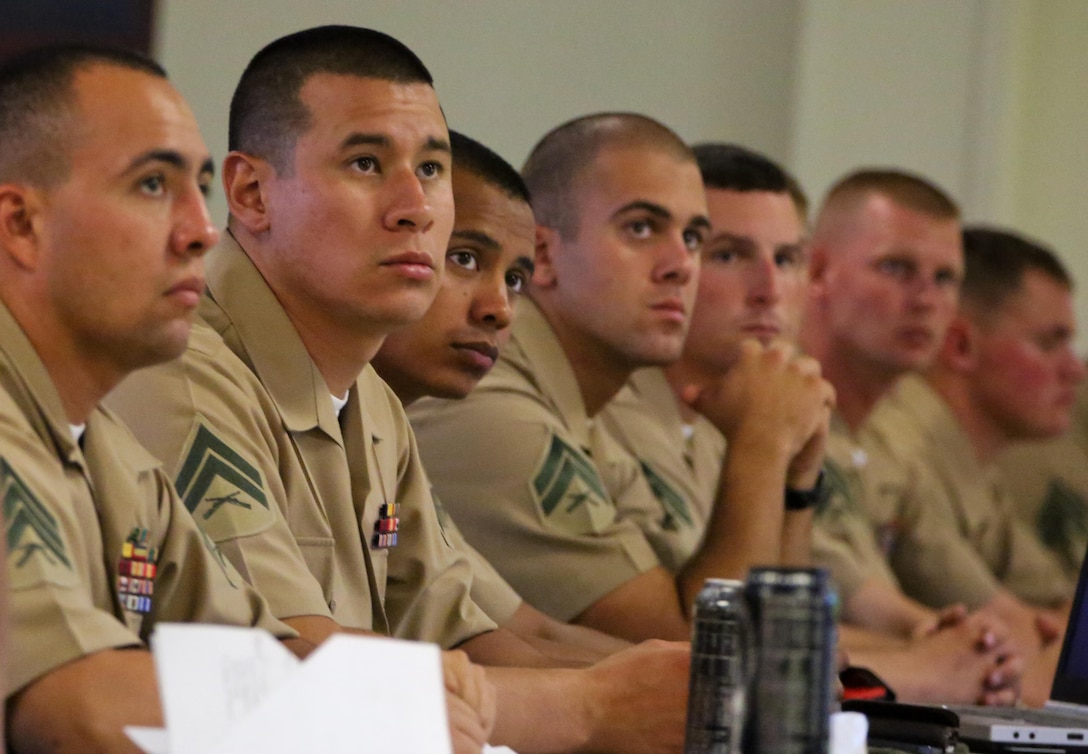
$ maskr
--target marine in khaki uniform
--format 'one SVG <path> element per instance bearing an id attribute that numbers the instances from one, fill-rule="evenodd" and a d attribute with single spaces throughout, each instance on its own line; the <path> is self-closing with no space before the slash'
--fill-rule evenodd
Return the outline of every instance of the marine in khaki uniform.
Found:
<path id="1" fill-rule="evenodd" d="M 529 603 L 562 621 L 571 621 L 612 590 L 658 564 L 658 556 L 637 522 L 638 516 L 651 516 L 658 506 L 637 462 L 588 419 L 573 376 L 548 325 L 532 301 L 522 301 L 510 341 L 497 365 L 471 396 L 450 405 L 421 399 L 409 411 L 430 473 L 443 502 L 478 549 Z M 473 495 L 488 504 L 465 505 Z M 622 520 L 616 513 L 620 509 L 632 512 Z M 457 442 L 457 454 L 444 448 Z"/>
<path id="2" fill-rule="evenodd" d="M 459 403 L 417 402 L 410 412 L 435 487 L 466 535 L 528 601 L 548 613 L 630 639 L 689 636 L 688 606 L 706 576 L 734 574 L 735 566 L 727 557 L 743 560 L 743 541 L 699 557 L 689 559 L 680 572 L 671 571 L 678 549 L 694 549 L 700 534 L 675 528 L 656 497 L 638 460 L 620 447 L 597 415 L 639 366 L 664 363 L 678 357 L 692 302 L 699 249 L 705 233 L 705 198 L 691 151 L 661 125 L 640 116 L 603 114 L 578 119 L 551 131 L 535 148 L 523 172 L 533 198 L 538 230 L 536 270 L 507 350 L 477 391 Z M 818 398 L 812 411 L 797 411 L 796 425 L 782 432 L 784 453 L 795 454 L 827 408 Z M 784 368 L 761 350 L 748 359 L 767 372 Z M 771 493 L 781 509 L 781 477 Z M 677 549 L 675 539 L 686 536 L 689 542 Z M 806 400 L 820 386 L 803 389 Z"/>
<path id="3" fill-rule="evenodd" d="M 302 654 L 309 648 L 288 627 L 272 618 L 265 604 L 199 531 L 160 466 L 98 402 L 128 371 L 176 357 L 185 347 L 203 278 L 201 258 L 216 237 L 203 200 L 212 166 L 190 110 L 156 64 L 130 53 L 84 48 L 59 48 L 32 53 L 0 67 L 0 283 L 0 474 L 8 548 L 6 567 L 11 613 L 11 652 L 5 672 L 6 735 L 12 751 L 129 751 L 124 725 L 162 725 L 153 664 L 145 644 L 158 621 L 196 621 L 268 628 Z"/>
<path id="4" fill-rule="evenodd" d="M 763 156 L 732 144 L 705 144 L 694 147 L 706 188 L 712 236 L 704 248 L 697 301 L 681 359 L 665 368 L 639 370 L 603 412 L 630 450 L 638 454 L 649 479 L 665 478 L 676 495 L 687 495 L 701 531 L 706 529 L 717 497 L 732 480 L 722 470 L 724 438 L 710 422 L 683 401 L 687 386 L 715 380 L 737 368 L 743 339 L 792 342 L 796 337 L 808 289 L 805 218 L 807 202 L 799 186 L 781 168 Z M 849 442 L 829 448 L 822 485 L 826 493 L 801 495 L 801 506 L 783 505 L 782 489 L 806 484 L 802 476 L 821 460 L 819 452 L 795 461 L 777 483 L 770 510 L 759 510 L 759 525 L 778 549 L 783 563 L 803 563 L 809 558 L 812 505 L 819 507 L 825 526 L 817 530 L 816 548 L 838 578 L 840 594 L 850 601 L 862 583 L 870 589 L 882 574 L 887 589 L 897 588 L 861 504 L 864 496 L 849 485 L 861 485 Z M 913 625 L 906 636 L 871 635 L 848 624 L 840 625 L 840 640 L 854 663 L 874 669 L 906 701 L 974 701 L 983 696 L 985 674 L 997 666 L 998 649 L 980 645 L 978 631 L 960 623 L 927 616 L 928 629 L 915 637 Z M 1002 692 L 1009 700 L 1017 679 L 1010 676 Z M 664 510 L 674 510 L 662 493 L 651 481 Z M 844 439 L 841 417 L 835 415 L 836 438 Z M 954 680 L 934 669 L 957 667 Z M 691 557 L 691 549 L 679 552 L 681 558 Z M 716 505 L 729 505 L 725 496 Z M 786 500 L 799 497 L 787 491 Z"/>
<path id="5" fill-rule="evenodd" d="M 699 288 L 681 358 L 665 367 L 640 370 L 602 413 L 603 420 L 628 451 L 637 457 L 662 507 L 659 526 L 672 542 L 666 566 L 676 571 L 720 540 L 737 554 L 733 564 L 722 575 L 743 575 L 753 563 L 808 564 L 812 510 L 821 490 L 813 490 L 819 478 L 826 430 L 826 420 L 794 458 L 768 447 L 758 465 L 769 471 L 754 488 L 753 468 L 739 468 L 725 451 L 726 435 L 743 446 L 752 441 L 744 420 L 761 411 L 760 425 L 780 421 L 765 404 L 783 404 L 782 396 L 797 392 L 796 384 L 773 381 L 771 374 L 757 376 L 767 390 L 750 393 L 742 410 L 723 409 L 718 398 L 736 389 L 728 382 L 747 371 L 741 343 L 790 346 L 799 325 L 807 277 L 804 249 L 806 198 L 794 179 L 763 156 L 735 145 L 702 144 L 693 148 L 706 188 L 712 231 L 701 252 Z M 783 360 L 803 379 L 819 384 L 818 363 L 783 353 Z M 825 382 L 825 393 L 803 391 L 821 408 L 832 399 Z M 783 491 L 792 490 L 789 509 L 783 505 Z M 737 545 L 745 540 L 754 543 L 749 550 Z M 697 402 L 690 395 L 699 390 Z"/>
<path id="6" fill-rule="evenodd" d="M 492 150 L 462 134 L 451 131 L 455 220 L 446 256 L 446 269 L 441 288 L 423 318 L 388 335 L 372 364 L 406 406 L 427 395 L 453 399 L 465 398 L 490 369 L 507 341 L 518 302 L 531 276 L 535 227 L 528 192 L 516 170 Z M 466 554 L 473 566 L 472 597 L 494 621 L 558 660 L 584 663 L 627 647 L 627 643 L 602 633 L 557 621 L 528 604 L 464 538 L 457 525 L 436 497 L 434 501 L 446 541 Z"/>
<path id="7" fill-rule="evenodd" d="M 996 463 L 997 454 L 1014 440 L 1057 435 L 1068 428 L 1077 384 L 1084 377 L 1084 367 L 1072 350 L 1074 323 L 1070 278 L 1055 256 L 1039 245 L 1003 231 L 970 228 L 964 232 L 966 270 L 959 315 L 950 328 L 936 362 L 923 379 L 900 383 L 875 413 L 869 429 L 897 460 L 920 476 L 929 476 L 938 493 L 926 495 L 923 511 L 934 520 L 925 534 L 913 535 L 923 546 L 916 557 L 898 567 L 905 582 L 909 573 L 918 591 L 928 590 L 934 600 L 957 599 L 975 606 L 1006 590 L 1025 602 L 1044 607 L 1062 606 L 1071 597 L 1072 587 L 1057 560 L 1028 529 L 1015 518 Z M 954 568 L 943 568 L 936 553 L 962 553 Z"/>
<path id="8" fill-rule="evenodd" d="M 855 630 L 898 636 L 913 648 L 920 637 L 937 649 L 927 662 L 916 660 L 911 669 L 925 668 L 937 683 L 929 691 L 941 693 L 939 685 L 953 684 L 956 699 L 974 689 L 983 703 L 1007 703 L 1016 697 L 1016 685 L 1009 678 L 1019 677 L 1021 658 L 1012 654 L 1002 640 L 1013 639 L 1018 650 L 1024 635 L 1038 645 L 1030 619 L 1007 629 L 1003 617 L 984 612 L 967 614 L 961 605 L 937 612 L 904 594 L 887 567 L 875 568 L 876 553 L 885 554 L 903 545 L 902 524 L 913 512 L 897 508 L 898 492 L 912 480 L 886 465 L 884 457 L 860 445 L 860 432 L 876 404 L 902 374 L 927 366 L 935 356 L 941 335 L 954 316 L 963 264 L 958 207 L 940 188 L 921 177 L 893 169 L 861 169 L 841 178 L 824 198 L 810 241 L 810 290 L 799 341 L 804 351 L 821 361 L 823 373 L 836 389 L 837 411 L 828 445 L 832 486 L 840 489 L 814 520 L 814 558 L 836 570 L 844 587 L 843 621 Z M 990 666 L 980 667 L 972 648 L 978 648 Z M 932 673 L 933 668 L 961 668 L 956 673 Z"/>
<path id="9" fill-rule="evenodd" d="M 1019 442 L 1002 452 L 997 462 L 1010 495 L 1014 513 L 1032 529 L 1046 546 L 1059 557 L 1068 579 L 1076 582 L 1088 545 L 1088 380 L 1080 385 L 1071 428 L 1058 439 Z"/>
<path id="10" fill-rule="evenodd" d="M 252 263 L 229 234 L 207 257 L 208 293 L 200 313 L 215 332 L 199 332 L 181 362 L 135 374 L 110 399 L 139 437 L 159 452 L 195 517 L 267 598 L 281 618 L 329 614 L 342 626 L 436 642 L 448 648 L 496 627 L 469 597 L 472 569 L 465 558 L 444 543 L 423 472 L 400 404 L 369 366 L 359 376 L 338 419 L 320 374 L 296 331 Z M 384 511 L 393 506 L 398 523 L 396 546 L 379 546 Z"/>
<path id="11" fill-rule="evenodd" d="M 972 608 L 986 604 L 1003 585 L 1026 602 L 1049 607 L 1062 604 L 1072 596 L 1072 583 L 1066 578 L 1056 558 L 1013 513 L 1001 470 L 994 464 L 981 463 L 968 436 L 939 395 L 919 376 L 906 376 L 881 404 L 865 429 L 869 443 L 883 447 L 904 468 L 925 481 L 914 488 L 926 491 L 923 518 L 933 517 L 933 523 L 919 522 L 914 526 L 926 526 L 928 532 L 924 540 L 919 534 L 909 558 L 893 557 L 893 563 L 907 592 L 926 602 L 938 606 L 959 601 Z"/>
<path id="12" fill-rule="evenodd" d="M 185 361 L 189 385 L 208 384 L 204 397 L 231 410 L 207 409 L 193 400 L 179 436 L 186 437 L 174 472 L 200 519 L 230 512 L 223 528 L 237 527 L 237 551 L 258 552 L 264 534 L 275 535 L 277 552 L 292 551 L 278 530 L 251 519 L 253 481 L 278 475 L 287 497 L 268 508 L 285 518 L 300 554 L 274 566 L 294 569 L 301 558 L 319 586 L 316 611 L 284 619 L 318 641 L 334 631 L 359 629 L 324 615 L 371 618 L 375 629 L 455 643 L 474 659 L 505 667 L 487 668 L 486 686 L 495 688 L 494 731 L 484 695 L 464 692 L 464 674 L 446 675 L 451 729 L 457 751 L 478 749 L 488 739 L 525 752 L 562 750 L 641 751 L 682 736 L 682 691 L 688 653 L 683 647 L 632 648 L 630 655 L 580 670 L 526 668 L 551 663 L 547 657 L 493 622 L 471 601 L 468 561 L 444 541 L 407 421 L 397 399 L 368 364 L 389 332 L 423 317 L 438 290 L 453 219 L 449 136 L 428 71 L 413 53 L 396 40 L 373 30 L 335 26 L 309 29 L 276 40 L 255 55 L 237 87 L 231 109 L 231 151 L 223 165 L 231 234 L 209 257 L 209 287 L 200 313 L 234 356 L 219 351 Z M 667 710 L 642 718 L 628 709 L 631 676 L 649 666 L 674 679 L 667 702 L 646 704 Z M 209 439 L 202 448 L 198 425 L 231 413 L 234 429 L 207 432 L 236 454 L 231 472 L 218 462 L 223 449 Z M 249 426 L 274 434 L 257 446 L 266 457 L 247 458 L 253 447 L 229 445 Z M 255 375 L 272 402 L 246 401 L 239 370 Z M 262 553 L 245 561 L 250 573 L 273 557 Z M 163 394 L 162 406 L 186 404 Z M 224 479 L 208 482 L 220 470 Z"/>

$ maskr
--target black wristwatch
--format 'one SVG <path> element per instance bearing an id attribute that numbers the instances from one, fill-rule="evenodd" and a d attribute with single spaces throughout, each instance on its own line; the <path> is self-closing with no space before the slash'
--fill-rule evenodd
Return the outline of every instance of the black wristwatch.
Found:
<path id="1" fill-rule="evenodd" d="M 831 490 L 825 483 L 825 477 L 822 468 L 812 489 L 804 490 L 798 490 L 787 487 L 784 496 L 784 506 L 787 511 L 802 511 L 826 503 L 830 496 Z"/>

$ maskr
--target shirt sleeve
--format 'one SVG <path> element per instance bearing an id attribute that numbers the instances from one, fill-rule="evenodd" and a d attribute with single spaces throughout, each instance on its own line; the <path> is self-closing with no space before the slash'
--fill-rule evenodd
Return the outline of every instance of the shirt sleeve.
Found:
<path id="1" fill-rule="evenodd" d="M 912 463 L 912 482 L 905 492 L 901 508 L 902 525 L 892 553 L 892 564 L 906 594 L 926 605 L 938 609 L 961 602 L 971 610 L 979 608 L 993 598 L 1003 586 L 980 555 L 962 535 L 950 505 L 945 502 L 940 487 L 922 464 Z"/>
<path id="2" fill-rule="evenodd" d="M 12 654 L 6 672 L 8 697 L 57 667 L 99 650 L 141 645 L 140 637 L 109 609 L 113 595 L 104 570 L 101 541 L 86 534 L 96 529 L 95 512 L 88 496 L 85 506 L 73 499 L 63 466 L 30 432 L 13 431 L 6 422 L 0 421 L 0 440 L 3 450 L 0 460 L 0 484 L 3 488 L 8 547 L 7 566 Z"/>
<path id="3" fill-rule="evenodd" d="M 222 344 L 207 351 L 191 347 L 180 360 L 134 373 L 107 399 L 111 408 L 125 420 L 141 442 L 170 470 L 185 508 L 240 574 L 266 599 L 274 615 L 284 618 L 307 615 L 332 616 L 321 586 L 310 571 L 284 515 L 289 500 L 279 468 L 280 449 L 269 418 L 276 416 L 273 404 L 247 368 Z"/>
<path id="4" fill-rule="evenodd" d="M 423 455 L 438 494 L 458 522 L 465 536 L 530 604 L 560 620 L 568 622 L 616 588 L 659 563 L 635 522 L 621 518 L 587 450 L 579 445 L 540 401 L 524 393 L 503 389 L 490 391 L 482 387 L 461 402 L 423 401 L 413 407 L 412 416 Z"/>

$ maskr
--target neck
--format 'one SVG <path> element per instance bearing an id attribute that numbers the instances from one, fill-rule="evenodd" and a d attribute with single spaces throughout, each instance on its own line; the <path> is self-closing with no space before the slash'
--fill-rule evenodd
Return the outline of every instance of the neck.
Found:
<path id="1" fill-rule="evenodd" d="M 232 231 L 237 241 L 267 283 L 294 327 L 309 355 L 324 379 L 330 392 L 335 395 L 345 395 L 379 349 L 385 337 L 392 328 L 343 316 L 316 305 L 310 296 L 294 289 L 292 282 L 285 282 L 275 257 L 288 255 L 290 251 L 267 249 L 262 241 L 243 229 L 235 227 Z"/>
<path id="2" fill-rule="evenodd" d="M 332 394 L 340 396 L 345 395 L 356 381 L 363 370 L 381 346 L 385 334 L 363 337 L 357 331 L 333 328 L 319 318 L 315 321 L 300 312 L 294 312 L 285 306 L 285 310 L 299 335 L 310 357 L 321 374 Z"/>
<path id="3" fill-rule="evenodd" d="M 595 416 L 619 391 L 637 366 L 617 357 L 614 351 L 601 347 L 599 343 L 571 327 L 554 311 L 546 297 L 534 299 L 554 331 L 575 375 L 588 418 Z"/>
<path id="4" fill-rule="evenodd" d="M 836 390 L 836 409 L 852 432 L 860 428 L 881 398 L 885 396 L 903 372 L 891 369 L 851 353 L 847 346 L 834 343 L 818 323 L 806 324 L 801 331 L 800 343 L 804 352 L 820 362 L 822 375 Z"/>
<path id="5" fill-rule="evenodd" d="M 683 398 L 685 391 L 692 387 L 701 388 L 709 384 L 714 380 L 721 378 L 721 374 L 715 375 L 682 358 L 678 361 L 668 365 L 663 369 L 666 379 L 676 397 L 677 404 L 682 420 L 686 423 L 691 423 L 700 415 Z"/>
<path id="6" fill-rule="evenodd" d="M 63 335 L 64 330 L 52 326 L 49 318 L 43 315 L 41 307 L 24 308 L 18 303 L 7 302 L 12 315 L 23 330 L 44 366 L 59 397 L 68 423 L 75 425 L 84 424 L 104 396 L 116 386 L 127 373 L 125 369 L 105 359 L 100 350 L 83 348 L 78 343 Z"/>
<path id="7" fill-rule="evenodd" d="M 971 387 L 960 375 L 938 367 L 933 369 L 925 377 L 927 382 L 947 405 L 961 428 L 969 439 L 976 456 L 980 463 L 989 463 L 1009 444 L 1009 439 L 989 418 L 987 414 L 973 398 Z"/>

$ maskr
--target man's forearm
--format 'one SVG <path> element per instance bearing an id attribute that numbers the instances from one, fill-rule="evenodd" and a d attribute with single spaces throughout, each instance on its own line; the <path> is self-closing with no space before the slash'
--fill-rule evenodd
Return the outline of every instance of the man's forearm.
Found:
<path id="1" fill-rule="evenodd" d="M 94 754 L 98 752 L 141 752 L 124 734 L 123 728 L 128 725 L 163 727 L 163 719 L 152 657 L 147 650 L 135 649 L 103 650 L 58 667 L 32 683 L 17 696 L 9 710 L 9 742 L 13 750 L 22 754 Z"/>
<path id="2" fill-rule="evenodd" d="M 783 501 L 785 475 L 788 464 L 788 452 L 773 442 L 746 442 L 742 438 L 729 446 L 723 465 L 717 496 L 704 540 L 700 548 L 680 572 L 679 580 L 686 610 L 692 605 L 706 578 L 728 578 L 743 579 L 753 565 L 773 565 L 779 563 L 783 547 L 783 528 L 785 512 Z"/>

